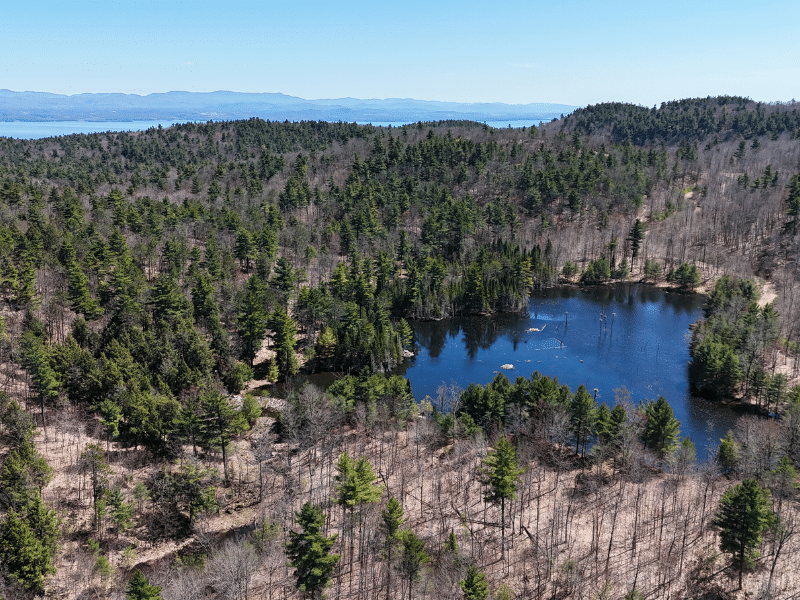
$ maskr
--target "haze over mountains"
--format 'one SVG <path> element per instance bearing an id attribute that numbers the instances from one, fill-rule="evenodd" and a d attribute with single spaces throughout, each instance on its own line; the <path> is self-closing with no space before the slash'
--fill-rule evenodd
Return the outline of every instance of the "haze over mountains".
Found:
<path id="1" fill-rule="evenodd" d="M 204 92 L 179 92 L 157 93 L 144 96 L 116 93 L 66 95 L 38 92 L 18 92 L 2 89 L 0 93 L 0 121 L 125 121 L 162 119 L 196 121 L 240 119 L 254 117 L 275 121 L 292 120 L 340 121 L 344 122 L 433 121 L 450 119 L 483 121 L 550 120 L 572 111 L 577 106 L 543 103 L 520 104 L 443 102 L 408 99 L 374 99 L 366 100 L 351 98 L 309 100 L 278 93 Z"/>

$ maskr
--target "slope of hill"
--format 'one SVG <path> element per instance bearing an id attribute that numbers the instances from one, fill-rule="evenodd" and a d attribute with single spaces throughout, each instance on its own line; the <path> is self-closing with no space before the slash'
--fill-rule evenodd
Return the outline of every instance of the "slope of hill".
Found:
<path id="1" fill-rule="evenodd" d="M 720 300 L 714 335 L 736 337 L 726 323 L 742 322 L 741 353 L 766 376 L 798 375 L 800 145 L 796 105 L 765 106 L 743 99 L 715 98 L 668 103 L 656 109 L 613 104 L 588 107 L 541 127 L 499 130 L 457 119 L 388 128 L 324 122 L 278 123 L 255 119 L 35 140 L 0 139 L 0 479 L 3 540 L 27 552 L 1 555 L 7 570 L 3 598 L 46 590 L 53 595 L 110 597 L 122 591 L 136 563 L 173 598 L 207 593 L 245 598 L 251 583 L 266 597 L 299 595 L 283 547 L 305 501 L 321 506 L 340 561 L 333 575 L 338 598 L 410 594 L 458 597 L 470 564 L 488 572 L 493 590 L 504 597 L 643 596 L 734 593 L 732 581 L 716 567 L 713 515 L 729 477 L 754 478 L 770 489 L 788 528 L 797 517 L 794 467 L 800 463 L 800 412 L 783 386 L 776 402 L 787 414 L 783 422 L 746 420 L 727 439 L 723 459 L 695 473 L 693 447 L 650 442 L 676 433 L 664 404 L 630 407 L 621 389 L 619 410 L 602 412 L 585 389 L 571 391 L 542 376 L 472 388 L 459 415 L 418 417 L 405 379 L 383 377 L 413 345 L 407 319 L 524 310 L 532 287 L 636 279 L 684 288 L 706 286 L 727 275 L 768 280 L 775 291 L 775 307 L 748 314 L 753 285 L 736 283 Z M 746 591 L 795 589 L 796 539 L 774 528 L 758 571 L 746 577 Z M 499 448 L 497 425 L 512 439 L 526 467 L 515 498 L 488 495 L 482 471 L 488 443 Z M 282 402 L 264 399 L 272 382 L 290 379 L 300 368 L 360 374 L 341 379 L 329 394 L 307 387 Z M 417 537 L 381 538 L 379 495 L 397 497 Z M 358 483 L 341 452 L 372 461 L 374 478 L 362 462 Z M 417 571 L 387 557 L 404 549 L 420 557 Z M 729 386 L 736 395 L 760 393 L 749 381 Z M 585 449 L 592 439 L 598 451 L 583 457 L 567 448 Z M 36 563 L 36 569 L 21 570 L 16 554 Z M 752 326 L 759 314 L 767 325 L 759 338 Z M 350 486 L 364 494 L 355 499 L 342 496 Z M 272 430 L 261 413 L 281 418 Z"/>

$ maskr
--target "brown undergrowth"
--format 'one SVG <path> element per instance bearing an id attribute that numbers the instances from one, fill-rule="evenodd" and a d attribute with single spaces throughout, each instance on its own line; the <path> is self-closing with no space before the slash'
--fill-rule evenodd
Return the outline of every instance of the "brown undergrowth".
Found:
<path id="1" fill-rule="evenodd" d="M 272 419 L 264 416 L 248 435 L 236 441 L 230 460 L 231 482 L 216 491 L 218 510 L 201 516 L 172 539 L 154 538 L 151 525 L 157 514 L 150 500 L 137 508 L 133 527 L 122 534 L 108 522 L 101 533 L 93 529 L 91 490 L 79 467 L 80 454 L 89 442 L 107 446 L 93 420 L 68 409 L 48 414 L 47 434 L 41 429 L 35 442 L 57 474 L 44 491 L 44 498 L 60 512 L 65 533 L 57 565 L 59 573 L 50 580 L 49 595 L 67 598 L 119 597 L 134 565 L 164 588 L 165 598 L 223 596 L 224 560 L 258 531 L 266 532 L 249 552 L 246 593 L 249 598 L 301 598 L 283 550 L 295 513 L 306 501 L 321 505 L 326 516 L 326 535 L 339 534 L 333 551 L 342 555 L 328 597 L 340 599 L 408 597 L 408 582 L 387 564 L 379 513 L 390 495 L 400 500 L 408 520 L 404 524 L 424 540 L 431 559 L 419 579 L 412 582 L 412 598 L 463 598 L 459 582 L 469 564 L 484 570 L 497 597 L 538 598 L 621 598 L 635 589 L 647 598 L 752 597 L 766 589 L 776 545 L 768 540 L 762 549 L 763 557 L 745 580 L 745 591 L 736 593 L 736 578 L 726 569 L 727 557 L 719 555 L 717 534 L 710 525 L 722 492 L 732 484 L 709 467 L 664 472 L 636 446 L 631 454 L 640 456 L 623 468 L 611 461 L 591 461 L 550 442 L 517 437 L 518 459 L 526 468 L 515 499 L 506 506 L 505 551 L 501 549 L 500 509 L 485 502 L 479 470 L 492 440 L 445 440 L 432 418 L 417 418 L 404 429 L 370 424 L 336 426 L 303 447 L 287 445 L 270 433 Z M 335 464 L 342 452 L 370 460 L 384 489 L 381 502 L 347 512 L 336 504 Z M 196 460 L 200 466 L 221 469 L 218 455 L 193 456 L 188 446 L 184 458 L 164 466 L 143 450 L 109 444 L 112 479 L 130 497 L 137 482 L 147 480 L 157 468 L 179 469 L 181 461 Z M 791 538 L 781 551 L 770 585 L 772 598 L 788 598 L 799 589 L 795 567 L 800 540 Z M 105 578 L 94 569 L 96 560 L 87 546 L 90 538 L 97 538 L 115 573 Z M 787 520 L 797 515 L 794 497 L 781 506 Z M 455 554 L 444 547 L 451 532 L 460 546 Z"/>

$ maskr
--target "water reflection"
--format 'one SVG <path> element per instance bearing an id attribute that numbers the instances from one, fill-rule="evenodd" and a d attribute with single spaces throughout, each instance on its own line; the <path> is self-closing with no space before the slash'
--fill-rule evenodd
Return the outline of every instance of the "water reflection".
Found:
<path id="1" fill-rule="evenodd" d="M 474 318 L 457 318 L 434 322 L 416 322 L 412 324 L 421 351 L 400 370 L 410 379 L 416 397 L 434 396 L 441 383 L 454 381 L 465 388 L 472 382 L 486 384 L 505 364 L 514 366 L 506 373 L 512 380 L 518 376 L 528 377 L 535 370 L 557 378 L 574 389 L 581 384 L 598 389 L 598 401 L 614 404 L 614 390 L 624 385 L 632 394 L 634 402 L 662 395 L 668 399 L 682 425 L 682 435 L 690 435 L 700 449 L 717 443 L 736 419 L 735 413 L 723 406 L 692 398 L 689 392 L 686 366 L 689 360 L 687 340 L 690 324 L 702 316 L 702 297 L 665 291 L 648 286 L 625 284 L 589 289 L 559 288 L 535 292 L 529 306 L 529 314 Z"/>

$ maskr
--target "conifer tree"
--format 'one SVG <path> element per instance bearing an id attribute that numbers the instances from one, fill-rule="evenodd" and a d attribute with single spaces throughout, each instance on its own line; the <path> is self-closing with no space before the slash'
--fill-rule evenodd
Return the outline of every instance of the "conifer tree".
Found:
<path id="1" fill-rule="evenodd" d="M 88 321 L 93 321 L 100 317 L 102 313 L 97 300 L 91 298 L 87 278 L 77 261 L 73 259 L 67 266 L 69 273 L 68 292 L 72 310 L 77 313 L 84 315 Z"/>
<path id="2" fill-rule="evenodd" d="M 330 583 L 331 576 L 341 556 L 329 553 L 337 538 L 336 534 L 326 538 L 322 533 L 324 518 L 322 511 L 319 507 L 306 502 L 296 516 L 296 523 L 302 528 L 301 532 L 290 531 L 287 547 L 287 554 L 290 560 L 290 565 L 296 569 L 295 573 L 297 588 L 313 600 L 321 599 L 324 588 Z"/>
<path id="3" fill-rule="evenodd" d="M 0 488 L 3 492 L 0 496 L 0 504 L 6 504 L 12 508 L 19 510 L 52 479 L 53 471 L 44 458 L 36 450 L 29 433 L 6 457 L 0 466 Z"/>
<path id="4" fill-rule="evenodd" d="M 468 567 L 465 579 L 460 581 L 461 588 L 464 594 L 464 600 L 487 600 L 489 593 L 489 589 L 486 574 L 473 566 Z"/>
<path id="5" fill-rule="evenodd" d="M 350 574 L 353 572 L 352 564 L 354 556 L 354 540 L 353 523 L 356 507 L 360 509 L 366 504 L 377 502 L 381 497 L 383 490 L 383 485 L 375 484 L 377 477 L 371 464 L 363 457 L 354 463 L 347 452 L 342 452 L 336 466 L 337 472 L 335 479 L 338 484 L 336 488 L 336 501 L 343 509 L 350 511 L 350 525 L 349 529 L 350 543 Z M 363 519 L 359 518 L 359 528 L 363 523 Z"/>
<path id="6" fill-rule="evenodd" d="M 771 502 L 769 491 L 763 488 L 754 479 L 746 479 L 740 484 L 735 485 L 724 492 L 717 512 L 712 523 L 720 528 L 720 548 L 722 552 L 730 553 L 739 573 L 739 589 L 742 589 L 742 577 L 745 567 L 749 567 L 759 555 L 757 548 L 763 543 L 762 533 L 771 526 L 775 519 L 774 513 L 770 510 Z"/>
<path id="7" fill-rule="evenodd" d="M 297 373 L 298 369 L 298 364 L 295 356 L 296 338 L 297 331 L 295 323 L 289 315 L 281 308 L 277 308 L 272 315 L 269 322 L 270 327 L 274 341 L 275 361 L 282 377 L 289 377 Z"/>
<path id="8" fill-rule="evenodd" d="M 501 554 L 504 558 L 505 509 L 506 501 L 516 499 L 517 484 L 521 481 L 519 477 L 526 470 L 517 464 L 515 448 L 505 436 L 498 441 L 495 449 L 489 452 L 483 461 L 483 466 L 480 470 L 481 474 L 481 483 L 489 488 L 483 500 L 495 505 L 500 504 L 501 510 L 501 531 L 502 547 Z"/>
<path id="9" fill-rule="evenodd" d="M 738 448 L 731 431 L 728 431 L 725 438 L 720 439 L 720 444 L 715 459 L 721 471 L 725 475 L 730 475 L 735 471 L 738 465 Z"/>
<path id="10" fill-rule="evenodd" d="M 105 454 L 100 446 L 96 444 L 88 444 L 81 456 L 82 469 L 84 473 L 88 473 L 92 487 L 94 514 L 94 527 L 100 531 L 102 515 L 105 505 L 105 495 L 108 485 L 108 480 L 111 470 L 105 459 Z"/>
<path id="11" fill-rule="evenodd" d="M 664 397 L 660 396 L 657 401 L 646 401 L 642 411 L 646 419 L 642 439 L 645 446 L 664 457 L 678 439 L 680 431 L 680 423 L 674 416 L 673 410 Z"/>
<path id="12" fill-rule="evenodd" d="M 408 584 L 408 598 L 411 599 L 412 595 L 412 584 L 419 576 L 423 566 L 430 561 L 430 557 L 426 551 L 424 541 L 418 538 L 414 532 L 410 530 L 404 530 L 397 533 L 400 549 L 399 559 L 397 567 L 400 572 L 405 576 Z"/>
<path id="13" fill-rule="evenodd" d="M 581 451 L 585 452 L 586 447 L 589 437 L 594 429 L 597 416 L 596 402 L 582 383 L 572 398 L 569 406 L 570 420 L 574 437 L 576 442 L 576 453 Z"/>
<path id="14" fill-rule="evenodd" d="M 146 578 L 138 568 L 132 574 L 126 589 L 126 600 L 161 600 L 161 586 L 151 586 Z"/>
<path id="15" fill-rule="evenodd" d="M 39 593 L 43 591 L 44 581 L 47 576 L 55 573 L 50 552 L 38 538 L 28 523 L 22 516 L 11 510 L 4 521 L 0 526 L 0 556 L 10 578 L 18 583 L 27 590 Z"/>
<path id="16" fill-rule="evenodd" d="M 390 598 L 391 588 L 391 579 L 393 556 L 393 551 L 398 540 L 398 535 L 401 525 L 408 519 L 404 517 L 404 511 L 399 501 L 395 497 L 390 497 L 387 502 L 385 507 L 381 514 L 382 520 L 381 525 L 381 529 L 385 536 L 385 540 L 386 556 L 389 567 L 387 577 L 387 600 Z"/>
<path id="17" fill-rule="evenodd" d="M 37 491 L 29 500 L 24 509 L 25 518 L 31 530 L 39 541 L 47 551 L 51 558 L 55 558 L 58 548 L 61 532 L 60 528 L 61 522 L 56 512 L 45 504 L 40 493 Z"/>
<path id="18" fill-rule="evenodd" d="M 633 259 L 637 258 L 641 247 L 641 243 L 645 236 L 646 226 L 638 218 L 631 229 L 628 239 L 631 245 L 632 257 Z"/>
<path id="19" fill-rule="evenodd" d="M 228 482 L 227 457 L 227 447 L 235 435 L 247 429 L 247 424 L 240 412 L 235 409 L 224 395 L 214 388 L 210 388 L 201 394 L 200 405 L 202 423 L 201 427 L 204 443 L 209 447 L 219 447 L 223 457 L 223 470 L 225 481 Z"/>
<path id="20" fill-rule="evenodd" d="M 245 293 L 240 306 L 240 310 L 237 322 L 239 334 L 242 341 L 242 355 L 253 367 L 253 361 L 266 334 L 267 316 L 265 308 L 266 296 L 266 289 L 260 278 L 252 275 L 248 281 Z"/>

